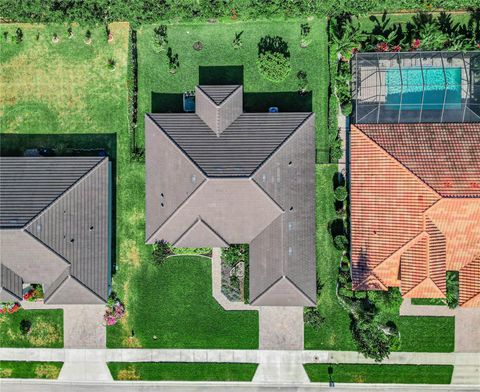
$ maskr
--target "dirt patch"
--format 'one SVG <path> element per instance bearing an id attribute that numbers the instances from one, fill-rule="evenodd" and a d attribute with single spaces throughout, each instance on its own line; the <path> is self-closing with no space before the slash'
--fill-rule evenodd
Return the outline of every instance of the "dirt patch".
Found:
<path id="1" fill-rule="evenodd" d="M 120 262 L 137 267 L 140 265 L 140 254 L 139 249 L 135 241 L 131 239 L 129 239 L 122 242 L 120 246 Z M 127 291 L 124 292 L 127 293 Z"/>
<path id="2" fill-rule="evenodd" d="M 51 379 L 57 379 L 59 375 L 61 369 L 56 366 L 49 364 L 40 364 L 42 365 L 37 365 L 35 369 L 35 374 L 38 378 Z"/>
<path id="3" fill-rule="evenodd" d="M 140 377 L 136 369 L 130 366 L 126 369 L 123 369 L 119 371 L 117 376 L 118 380 L 138 380 L 141 378 Z"/>
<path id="4" fill-rule="evenodd" d="M 0 378 L 7 378 L 11 377 L 13 373 L 13 369 L 9 368 L 1 368 L 0 371 Z"/>

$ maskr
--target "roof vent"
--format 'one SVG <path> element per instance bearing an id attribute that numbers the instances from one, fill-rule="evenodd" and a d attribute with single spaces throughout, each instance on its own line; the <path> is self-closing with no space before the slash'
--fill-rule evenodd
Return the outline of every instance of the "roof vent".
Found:
<path id="1" fill-rule="evenodd" d="M 39 222 L 36 226 L 36 228 L 37 232 L 41 232 L 42 228 L 42 226 Z"/>
<path id="2" fill-rule="evenodd" d="M 191 177 L 191 181 L 193 185 L 194 184 L 196 183 L 196 176 L 194 173 Z"/>
<path id="3" fill-rule="evenodd" d="M 288 255 L 291 256 L 293 255 L 293 248 L 292 247 L 288 247 Z"/>
<path id="4" fill-rule="evenodd" d="M 94 227 L 95 226 L 90 226 L 89 230 L 92 231 L 93 231 Z"/>

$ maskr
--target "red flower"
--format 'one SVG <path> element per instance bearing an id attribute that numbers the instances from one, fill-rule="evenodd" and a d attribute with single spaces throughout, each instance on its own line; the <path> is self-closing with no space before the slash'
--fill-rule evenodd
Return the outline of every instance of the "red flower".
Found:
<path id="1" fill-rule="evenodd" d="M 20 305 L 17 303 L 16 302 L 13 306 L 13 307 L 8 309 L 8 313 L 14 313 L 20 309 Z"/>
<path id="2" fill-rule="evenodd" d="M 379 42 L 376 47 L 376 51 L 381 52 L 388 52 L 389 50 L 389 45 L 385 42 Z"/>
<path id="3" fill-rule="evenodd" d="M 420 48 L 421 44 L 421 41 L 418 39 L 414 39 L 411 45 L 412 50 L 413 49 L 417 49 Z"/>
<path id="4" fill-rule="evenodd" d="M 351 49 L 351 54 L 355 54 L 358 53 L 358 48 L 355 47 Z"/>
<path id="5" fill-rule="evenodd" d="M 25 300 L 29 300 L 33 295 L 33 291 L 29 291 L 23 295 L 23 299 Z"/>
<path id="6" fill-rule="evenodd" d="M 392 47 L 391 51 L 394 52 L 399 52 L 401 51 L 401 47 L 398 45 L 396 45 Z"/>
<path id="7" fill-rule="evenodd" d="M 480 42 L 478 44 L 477 42 L 477 46 L 476 44 L 477 48 L 479 48 L 480 50 Z"/>

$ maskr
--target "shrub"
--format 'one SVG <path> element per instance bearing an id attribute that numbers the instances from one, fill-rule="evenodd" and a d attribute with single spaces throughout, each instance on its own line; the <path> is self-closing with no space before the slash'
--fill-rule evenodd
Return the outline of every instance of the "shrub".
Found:
<path id="1" fill-rule="evenodd" d="M 92 43 L 92 34 L 90 30 L 87 30 L 85 34 L 85 43 L 89 45 Z"/>
<path id="2" fill-rule="evenodd" d="M 334 238 L 334 245 L 338 250 L 342 250 L 343 251 L 347 250 L 348 244 L 348 239 L 343 235 L 339 235 Z"/>
<path id="3" fill-rule="evenodd" d="M 237 33 L 236 32 L 233 40 L 232 45 L 234 49 L 238 49 L 242 47 L 243 45 L 242 39 L 243 31 Z"/>
<path id="4" fill-rule="evenodd" d="M 153 39 L 153 47 L 155 52 L 159 53 L 162 51 L 164 51 L 168 42 L 167 26 L 165 25 L 160 25 L 153 30 L 154 34 Z"/>
<path id="5" fill-rule="evenodd" d="M 302 25 L 301 23 L 300 30 L 301 40 L 300 45 L 302 48 L 306 48 L 312 41 L 310 37 L 310 33 L 311 29 L 310 25 L 307 23 L 303 23 Z"/>
<path id="6" fill-rule="evenodd" d="M 170 247 L 168 243 L 162 240 L 157 242 L 153 245 L 153 251 L 152 253 L 153 263 L 158 266 L 163 265 L 167 257 L 171 254 Z"/>
<path id="7" fill-rule="evenodd" d="M 446 302 L 449 308 L 454 308 L 458 306 L 459 300 L 459 273 L 455 271 L 448 271 L 446 275 L 446 287 L 447 291 L 446 296 Z"/>
<path id="8" fill-rule="evenodd" d="M 222 259 L 225 263 L 231 267 L 235 266 L 239 262 L 248 262 L 249 252 L 249 248 L 248 244 L 234 244 L 229 247 L 222 249 Z"/>
<path id="9" fill-rule="evenodd" d="M 24 35 L 22 30 L 21 28 L 17 28 L 16 31 L 16 35 L 15 40 L 17 44 L 20 44 L 23 40 Z"/>
<path id="10" fill-rule="evenodd" d="M 173 53 L 173 51 L 171 47 L 170 46 L 167 50 L 168 66 L 169 72 L 173 74 L 177 72 L 178 67 L 180 66 L 178 53 Z"/>
<path id="11" fill-rule="evenodd" d="M 307 74 L 305 71 L 301 70 L 297 72 L 298 88 L 298 93 L 301 95 L 305 94 L 306 90 L 307 92 L 308 83 Z"/>
<path id="12" fill-rule="evenodd" d="M 341 139 L 337 137 L 334 141 L 330 143 L 330 158 L 332 161 L 336 161 L 340 160 L 343 156 L 342 140 Z"/>
<path id="13" fill-rule="evenodd" d="M 311 307 L 313 308 L 306 308 L 305 312 L 304 313 L 304 324 L 309 326 L 311 327 L 315 330 L 320 330 L 321 326 L 325 320 L 325 317 L 322 316 L 317 308 Z"/>
<path id="14" fill-rule="evenodd" d="M 373 358 L 376 362 L 380 362 L 389 356 L 391 348 L 391 340 L 378 323 L 372 320 L 357 319 L 352 319 L 351 328 L 352 336 L 359 352 L 369 358 Z"/>
<path id="15" fill-rule="evenodd" d="M 112 71 L 116 69 L 116 61 L 114 59 L 110 58 L 111 59 L 108 59 L 107 65 L 108 69 L 112 70 Z"/>
<path id="16" fill-rule="evenodd" d="M 68 38 L 72 38 L 73 36 L 73 31 L 72 27 L 68 27 L 67 32 L 67 36 Z"/>
<path id="17" fill-rule="evenodd" d="M 291 65 L 289 59 L 283 54 L 279 52 L 266 52 L 259 55 L 257 62 L 257 66 L 260 74 L 265 78 L 270 81 L 277 83 L 284 81 L 287 78 L 291 71 Z"/>
<path id="18" fill-rule="evenodd" d="M 347 190 L 345 186 L 340 186 L 336 188 L 334 194 L 335 199 L 339 201 L 345 201 L 347 198 L 348 194 Z"/>
<path id="19" fill-rule="evenodd" d="M 20 330 L 23 335 L 27 335 L 30 332 L 32 323 L 31 322 L 30 320 L 22 319 L 20 323 Z"/>

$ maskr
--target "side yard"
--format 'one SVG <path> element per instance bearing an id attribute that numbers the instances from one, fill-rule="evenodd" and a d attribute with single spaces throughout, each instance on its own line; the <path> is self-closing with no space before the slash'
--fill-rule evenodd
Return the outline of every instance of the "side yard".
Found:
<path id="1" fill-rule="evenodd" d="M 340 261 L 342 252 L 334 246 L 329 229 L 329 223 L 337 218 L 335 207 L 334 186 L 337 169 L 337 165 L 317 165 L 317 269 L 318 279 L 322 286 L 318 300 L 318 308 L 323 320 L 319 328 L 315 329 L 308 325 L 305 326 L 305 348 L 309 349 L 357 351 L 357 347 L 351 332 L 351 319 L 347 311 L 340 303 L 336 294 L 336 287 L 339 274 Z M 392 351 L 419 352 L 454 352 L 454 317 L 399 317 L 399 305 L 393 301 L 390 303 L 381 296 L 369 293 L 368 298 L 380 310 L 377 315 L 379 323 L 386 324 L 393 322 L 398 330 L 400 338 L 399 343 L 392 346 Z"/>

